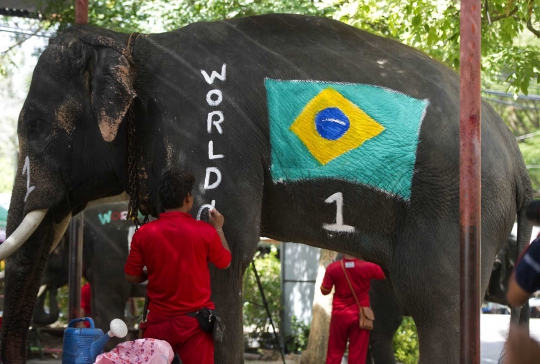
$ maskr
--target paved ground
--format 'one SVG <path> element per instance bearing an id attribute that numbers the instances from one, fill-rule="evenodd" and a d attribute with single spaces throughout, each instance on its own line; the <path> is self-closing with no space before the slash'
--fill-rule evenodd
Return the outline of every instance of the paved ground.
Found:
<path id="1" fill-rule="evenodd" d="M 489 364 L 498 363 L 499 356 L 504 346 L 504 343 L 506 339 L 510 316 L 508 315 L 503 315 L 485 314 L 481 316 L 481 364 Z M 540 342 L 540 319 L 530 319 L 530 326 L 531 336 Z M 38 359 L 33 359 L 28 361 L 28 363 L 37 364 L 61 364 L 61 359 L 56 360 L 52 359 L 43 361 Z M 246 361 L 245 364 L 282 364 L 281 361 L 272 362 L 250 361 Z M 287 361 L 287 364 L 294 362 L 292 361 Z"/>
<path id="2" fill-rule="evenodd" d="M 487 364 L 498 363 L 499 356 L 504 346 L 504 343 L 506 339 L 510 316 L 506 315 L 485 314 L 481 316 L 481 364 Z M 530 319 L 530 330 L 531 336 L 538 341 L 540 341 L 540 319 Z"/>

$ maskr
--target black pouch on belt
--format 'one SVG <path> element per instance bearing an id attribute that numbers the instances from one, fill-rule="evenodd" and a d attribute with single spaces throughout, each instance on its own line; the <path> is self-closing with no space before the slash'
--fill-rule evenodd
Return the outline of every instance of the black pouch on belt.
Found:
<path id="1" fill-rule="evenodd" d="M 207 308 L 203 308 L 197 311 L 185 314 L 188 316 L 194 317 L 198 320 L 200 328 L 204 331 L 208 333 L 212 333 L 214 324 L 217 316 L 219 316 L 217 312 L 213 310 Z"/>
<path id="2" fill-rule="evenodd" d="M 213 338 L 215 342 L 222 342 L 223 339 L 224 325 L 218 312 L 207 308 L 202 309 L 194 312 L 188 313 L 186 315 L 197 319 L 199 323 L 200 328 L 204 331 L 208 333 L 212 333 Z"/>

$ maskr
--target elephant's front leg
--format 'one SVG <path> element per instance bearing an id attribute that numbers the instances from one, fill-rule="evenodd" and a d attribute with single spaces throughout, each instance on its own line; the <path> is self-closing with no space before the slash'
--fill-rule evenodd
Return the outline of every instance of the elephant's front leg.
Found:
<path id="1" fill-rule="evenodd" d="M 231 266 L 229 270 L 220 272 L 212 275 L 212 299 L 216 306 L 216 308 L 222 317 L 222 321 L 225 325 L 225 329 L 222 343 L 214 342 L 215 352 L 215 364 L 239 364 L 243 363 L 243 353 L 244 349 L 243 338 L 243 309 L 242 286 L 242 273 L 235 268 Z"/>
<path id="2" fill-rule="evenodd" d="M 225 215 L 225 223 L 223 229 L 231 249 L 232 259 L 230 267 L 224 270 L 217 269 L 211 265 L 212 300 L 215 304 L 225 326 L 225 330 L 222 343 L 215 342 L 215 364 L 243 364 L 244 345 L 243 340 L 243 305 L 242 288 L 243 274 L 253 258 L 259 241 L 259 228 L 260 214 L 256 211 L 231 211 L 232 213 Z"/>

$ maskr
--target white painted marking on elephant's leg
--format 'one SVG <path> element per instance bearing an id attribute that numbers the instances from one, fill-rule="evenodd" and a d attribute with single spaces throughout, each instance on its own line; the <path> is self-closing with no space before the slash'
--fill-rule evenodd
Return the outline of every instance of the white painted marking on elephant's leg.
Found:
<path id="1" fill-rule="evenodd" d="M 327 203 L 331 203 L 336 202 L 337 211 L 336 218 L 336 223 L 332 224 L 328 224 L 324 223 L 323 228 L 330 231 L 343 232 L 354 232 L 355 228 L 352 226 L 343 224 L 343 196 L 341 192 L 337 192 L 329 197 L 324 201 Z"/>
<path id="2" fill-rule="evenodd" d="M 213 200 L 212 199 L 211 204 L 206 204 L 202 205 L 198 211 L 197 216 L 197 220 L 200 220 L 201 215 L 203 210 L 205 209 L 209 209 L 210 210 L 214 208 L 215 208 L 215 200 Z"/>
<path id="3" fill-rule="evenodd" d="M 211 133 L 212 125 L 213 124 L 217 130 L 219 134 L 223 134 L 223 131 L 220 124 L 224 121 L 224 116 L 222 111 L 213 111 L 209 113 L 208 112 L 207 121 L 207 129 L 208 133 Z M 215 115 L 219 116 L 217 120 L 213 120 L 214 115 Z"/>
<path id="4" fill-rule="evenodd" d="M 27 191 L 26 195 L 24 199 L 24 202 L 26 202 L 29 195 L 35 188 L 35 186 L 30 186 L 30 163 L 29 158 L 30 157 L 26 156 L 25 161 L 25 163 L 23 167 L 22 174 L 24 176 L 26 172 L 27 176 Z"/>
<path id="5" fill-rule="evenodd" d="M 221 182 L 221 173 L 219 169 L 215 167 L 208 167 L 206 170 L 206 174 L 205 178 L 204 189 L 213 189 L 217 187 L 218 187 Z M 216 175 L 217 179 L 214 183 L 210 184 L 210 179 L 211 173 L 217 174 Z"/>
<path id="6" fill-rule="evenodd" d="M 200 70 L 203 76 L 208 84 L 213 84 L 213 83 L 216 77 L 217 78 L 222 81 L 226 81 L 226 64 L 223 64 L 222 67 L 221 74 L 218 74 L 216 71 L 212 71 L 211 75 L 209 77 L 207 72 L 203 70 Z"/>
<path id="7" fill-rule="evenodd" d="M 213 141 L 211 140 L 208 145 L 208 152 L 209 158 L 210 160 L 224 158 L 224 155 L 222 154 L 214 154 L 213 151 Z"/>
<path id="8" fill-rule="evenodd" d="M 223 100 L 223 96 L 221 90 L 217 89 L 213 89 L 208 92 L 206 96 L 206 100 L 209 106 L 218 106 Z M 215 94 L 216 98 L 211 97 Z"/>

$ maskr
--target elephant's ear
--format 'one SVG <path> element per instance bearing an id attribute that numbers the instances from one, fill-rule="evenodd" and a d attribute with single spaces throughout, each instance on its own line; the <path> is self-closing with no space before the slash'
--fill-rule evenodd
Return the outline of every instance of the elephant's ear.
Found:
<path id="1" fill-rule="evenodd" d="M 92 78 L 91 99 L 93 111 L 97 119 L 100 131 L 104 140 L 110 142 L 114 140 L 118 131 L 119 126 L 136 95 L 133 87 L 134 77 L 134 70 L 132 58 L 126 48 L 110 37 L 86 34 L 79 37 L 81 40 L 94 46 L 95 52 L 94 65 Z"/>

